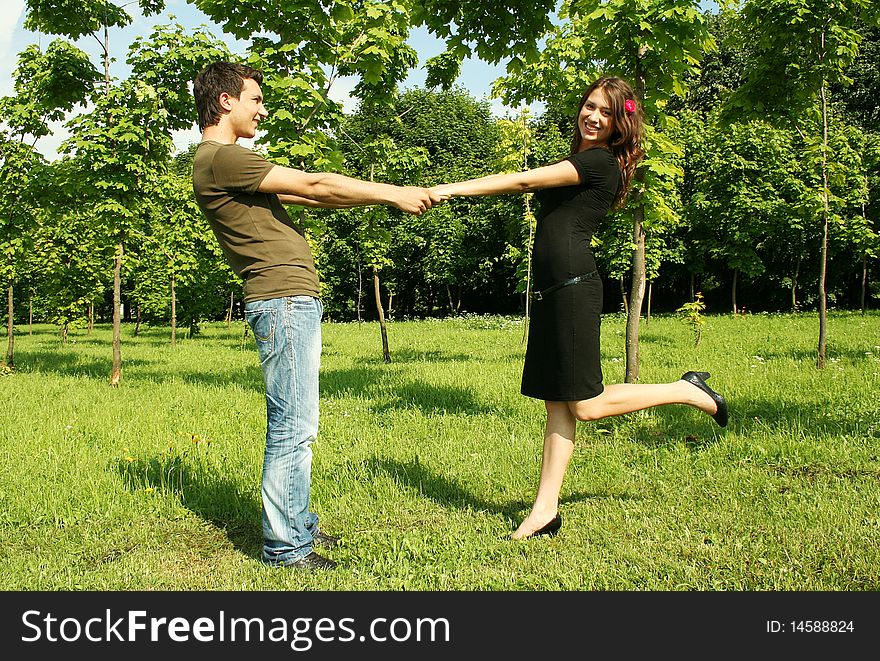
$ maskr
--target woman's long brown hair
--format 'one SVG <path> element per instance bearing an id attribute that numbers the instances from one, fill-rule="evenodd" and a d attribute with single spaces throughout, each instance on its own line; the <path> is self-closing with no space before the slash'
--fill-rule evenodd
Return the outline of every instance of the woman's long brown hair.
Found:
<path id="1" fill-rule="evenodd" d="M 586 91 L 582 97 L 575 115 L 574 132 L 571 147 L 571 154 L 577 153 L 581 144 L 581 133 L 578 121 L 580 111 L 592 92 L 597 89 L 602 90 L 611 106 L 614 128 L 607 146 L 618 161 L 621 173 L 621 185 L 613 204 L 613 209 L 619 209 L 624 205 L 631 186 L 636 169 L 644 157 L 644 151 L 641 145 L 644 134 L 644 123 L 641 105 L 636 98 L 632 87 L 622 78 L 611 76 L 603 76 L 594 82 Z M 629 100 L 633 102 L 635 109 L 632 113 L 627 112 L 625 103 Z"/>

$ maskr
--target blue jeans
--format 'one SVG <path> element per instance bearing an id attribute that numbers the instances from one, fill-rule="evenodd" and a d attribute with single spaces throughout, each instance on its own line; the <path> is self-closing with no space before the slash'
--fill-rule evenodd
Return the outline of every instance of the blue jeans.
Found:
<path id="1" fill-rule="evenodd" d="M 262 557 L 264 562 L 274 565 L 288 565 L 308 555 L 312 550 L 313 537 L 318 531 L 318 517 L 309 510 L 312 455 L 311 444 L 317 437 L 319 412 L 319 393 L 318 382 L 321 348 L 321 321 L 323 306 L 319 299 L 307 295 L 249 302 L 245 307 L 245 316 L 254 333 L 265 382 L 267 410 L 267 428 L 262 480 L 262 523 L 264 542 Z"/>

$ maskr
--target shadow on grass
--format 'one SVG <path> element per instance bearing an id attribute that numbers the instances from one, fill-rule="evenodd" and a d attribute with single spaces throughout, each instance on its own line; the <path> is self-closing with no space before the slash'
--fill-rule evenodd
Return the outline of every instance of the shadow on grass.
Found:
<path id="1" fill-rule="evenodd" d="M 756 349 L 756 355 L 760 355 L 764 360 L 785 360 L 794 362 L 800 365 L 815 367 L 818 353 L 815 349 L 791 347 L 787 348 L 777 346 L 769 350 Z M 872 358 L 865 355 L 865 350 L 872 350 L 873 344 L 866 343 L 864 348 L 848 349 L 829 347 L 826 352 L 826 358 L 829 363 L 835 359 L 847 359 L 855 363 L 865 363 L 876 364 Z"/>
<path id="2" fill-rule="evenodd" d="M 725 434 L 732 432 L 744 437 L 767 433 L 768 429 L 774 433 L 795 429 L 817 437 L 852 436 L 867 436 L 870 429 L 880 428 L 880 409 L 872 415 L 863 414 L 848 416 L 836 410 L 833 403 L 795 403 L 781 399 L 777 400 L 749 398 L 728 398 L 729 420 L 727 428 L 719 428 L 711 417 L 688 410 L 682 405 L 656 407 L 652 410 L 650 423 L 636 424 L 631 439 L 648 447 L 658 448 L 683 441 L 692 451 L 702 451 L 722 441 Z M 606 427 L 626 423 L 624 418 L 610 419 L 602 424 Z"/>
<path id="3" fill-rule="evenodd" d="M 498 406 L 481 403 L 479 397 L 475 391 L 468 387 L 446 386 L 415 382 L 411 382 L 396 389 L 393 395 L 383 403 L 377 403 L 371 408 L 375 413 L 382 414 L 394 410 L 418 409 L 425 415 L 460 414 L 475 416 L 500 412 Z"/>
<path id="4" fill-rule="evenodd" d="M 466 354 L 456 353 L 449 353 L 439 350 L 420 350 L 408 348 L 400 348 L 391 352 L 391 357 L 392 363 L 434 363 L 459 362 L 473 360 L 473 357 Z M 360 364 L 370 364 L 381 363 L 383 359 L 380 352 L 377 352 L 376 356 L 369 357 L 364 355 L 355 361 Z"/>
<path id="5" fill-rule="evenodd" d="M 260 560 L 262 551 L 261 503 L 250 495 L 242 492 L 238 484 L 221 476 L 216 467 L 206 467 L 196 460 L 196 465 L 192 465 L 182 454 L 160 455 L 147 460 L 117 461 L 117 469 L 126 487 L 132 491 L 150 489 L 175 496 L 183 506 L 223 531 L 236 549 L 247 556 Z"/>
<path id="6" fill-rule="evenodd" d="M 162 383 L 174 380 L 190 385 L 199 386 L 208 386 L 214 388 L 222 388 L 234 383 L 236 386 L 262 394 L 265 393 L 263 378 L 260 368 L 251 366 L 242 368 L 238 366 L 221 371 L 199 371 L 175 369 L 173 365 L 166 370 L 141 370 L 127 375 L 130 382 L 141 381 L 152 383 Z"/>
<path id="7" fill-rule="evenodd" d="M 321 397 L 353 396 L 358 397 L 371 397 L 375 396 L 376 387 L 388 372 L 378 367 L 365 367 L 349 369 L 330 369 L 321 371 L 319 383 Z"/>
<path id="8" fill-rule="evenodd" d="M 321 371 L 320 388 L 321 397 L 360 397 L 373 401 L 371 409 L 374 413 L 381 414 L 394 410 L 418 409 L 426 415 L 447 414 L 484 415 L 499 412 L 498 406 L 488 403 L 483 403 L 475 390 L 468 387 L 439 385 L 416 381 L 402 384 L 390 392 L 383 387 L 383 381 L 393 375 L 380 367 L 366 367 Z"/>
<path id="9" fill-rule="evenodd" d="M 519 500 L 501 504 L 476 497 L 456 481 L 433 471 L 420 463 L 417 458 L 406 462 L 374 457 L 364 463 L 369 474 L 378 475 L 385 474 L 403 486 L 417 491 L 423 496 L 448 509 L 476 510 L 489 512 L 502 515 L 512 523 L 518 524 L 523 515 L 531 507 L 532 501 Z M 581 492 L 562 496 L 561 503 L 570 503 L 601 499 L 629 500 L 631 496 L 615 494 L 589 493 Z"/>
<path id="10" fill-rule="evenodd" d="M 65 376 L 82 376 L 99 379 L 109 379 L 112 368 L 112 361 L 110 355 L 105 359 L 99 359 L 72 352 L 59 351 L 47 352 L 24 351 L 18 350 L 15 355 L 15 363 L 18 368 L 32 372 L 53 373 Z M 126 366 L 137 367 L 154 364 L 156 362 L 139 359 L 128 359 L 123 362 L 123 371 Z"/>

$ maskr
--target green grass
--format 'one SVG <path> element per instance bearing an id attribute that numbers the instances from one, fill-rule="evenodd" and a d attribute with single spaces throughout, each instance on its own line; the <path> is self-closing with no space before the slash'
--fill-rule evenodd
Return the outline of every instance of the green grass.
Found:
<path id="1" fill-rule="evenodd" d="M 880 315 L 834 314 L 829 318 L 828 368 L 814 368 L 818 321 L 814 315 L 709 316 L 698 348 L 683 321 L 657 316 L 641 332 L 641 381 L 671 381 L 690 368 L 712 371 L 712 383 L 731 403 L 731 424 L 722 431 L 706 416 L 688 407 L 672 406 L 579 425 L 576 451 L 563 490 L 564 528 L 557 538 L 514 543 L 507 538 L 530 507 L 539 470 L 544 406 L 519 394 L 523 327 L 520 318 L 471 317 L 442 321 L 392 322 L 388 328 L 394 363 L 383 364 L 377 324 L 325 324 L 321 429 L 314 454 L 313 505 L 328 532 L 345 536 L 344 546 L 327 553 L 344 567 L 315 575 L 261 565 L 259 487 L 265 419 L 262 378 L 252 338 L 243 339 L 242 323 L 206 325 L 202 337 L 169 346 L 167 329 L 123 330 L 124 384 L 109 387 L 109 328 L 76 332 L 65 347 L 52 327 L 18 328 L 15 372 L 0 377 L 0 589 L 13 590 L 880 590 L 880 402 Z M 609 315 L 603 322 L 603 362 L 607 382 L 622 381 L 624 319 Z"/>

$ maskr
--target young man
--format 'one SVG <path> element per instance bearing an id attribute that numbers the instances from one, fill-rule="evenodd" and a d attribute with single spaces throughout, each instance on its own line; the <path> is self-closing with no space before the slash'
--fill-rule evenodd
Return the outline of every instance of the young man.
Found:
<path id="1" fill-rule="evenodd" d="M 301 225 L 290 219 L 283 204 L 339 208 L 378 204 L 386 204 L 417 215 L 440 201 L 438 196 L 424 188 L 395 186 L 358 180 L 332 173 L 310 173 L 272 164 L 252 151 L 236 144 L 239 138 L 254 138 L 259 122 L 267 117 L 260 85 L 263 73 L 245 65 L 217 61 L 204 69 L 193 82 L 202 140 L 193 159 L 193 186 L 197 202 L 207 218 L 233 270 L 245 280 L 245 315 L 257 342 L 266 388 L 267 430 L 262 480 L 263 562 L 311 570 L 336 567 L 336 563 L 314 551 L 314 547 L 333 547 L 337 539 L 318 530 L 318 517 L 309 510 L 312 451 L 318 428 L 318 378 L 321 347 L 320 322 L 323 310 L 315 264 Z"/>

